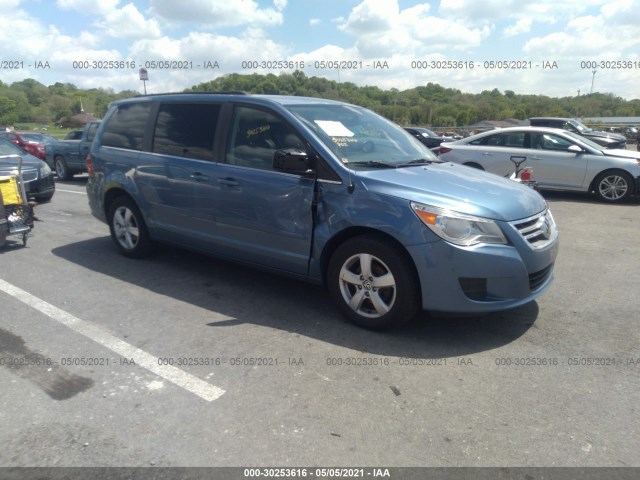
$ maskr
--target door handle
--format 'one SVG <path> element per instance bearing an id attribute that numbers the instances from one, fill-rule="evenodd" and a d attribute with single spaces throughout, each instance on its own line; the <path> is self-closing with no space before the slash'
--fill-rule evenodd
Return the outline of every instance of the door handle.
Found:
<path id="1" fill-rule="evenodd" d="M 210 177 L 199 172 L 195 172 L 190 175 L 190 178 L 198 182 L 205 182 L 209 180 L 211 178 Z"/>
<path id="2" fill-rule="evenodd" d="M 221 178 L 217 180 L 217 183 L 228 186 L 232 186 L 234 187 L 239 185 L 239 182 L 232 178 Z"/>
<path id="3" fill-rule="evenodd" d="M 489 152 L 483 152 L 482 155 L 485 156 L 490 156 L 493 155 Z"/>
<path id="4" fill-rule="evenodd" d="M 535 156 L 532 156 L 528 157 L 529 159 L 536 160 L 541 160 L 542 158 L 543 157 Z"/>

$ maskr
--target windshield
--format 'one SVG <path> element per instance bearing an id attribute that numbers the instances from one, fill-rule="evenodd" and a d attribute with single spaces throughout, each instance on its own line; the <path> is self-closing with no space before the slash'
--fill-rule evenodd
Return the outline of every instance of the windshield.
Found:
<path id="1" fill-rule="evenodd" d="M 0 155 L 4 156 L 11 155 L 26 155 L 25 151 L 11 142 L 6 140 L 0 140 Z"/>
<path id="2" fill-rule="evenodd" d="M 576 120 L 571 120 L 568 122 L 578 130 L 578 131 L 583 132 L 587 132 L 592 130 L 580 122 Z"/>
<path id="3" fill-rule="evenodd" d="M 432 131 L 428 129 L 424 128 L 420 127 L 422 128 L 417 128 L 415 129 L 423 135 L 423 136 L 430 137 L 435 137 L 439 136 Z"/>
<path id="4" fill-rule="evenodd" d="M 590 147 L 591 148 L 596 150 L 601 151 L 605 148 L 604 147 L 582 136 L 570 131 L 565 131 L 565 133 L 573 138 L 579 142 Z"/>
<path id="5" fill-rule="evenodd" d="M 317 134 L 320 140 L 346 165 L 361 167 L 395 167 L 425 163 L 440 162 L 437 156 L 402 128 L 367 109 L 349 105 L 301 105 L 287 106 L 291 112 Z"/>

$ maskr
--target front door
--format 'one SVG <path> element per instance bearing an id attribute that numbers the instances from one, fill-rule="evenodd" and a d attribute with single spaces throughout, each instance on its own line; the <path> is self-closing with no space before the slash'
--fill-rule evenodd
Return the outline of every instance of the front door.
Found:
<path id="1" fill-rule="evenodd" d="M 215 188 L 216 192 L 216 217 L 218 240 L 228 255 L 237 259 L 299 274 L 307 274 L 313 227 L 312 208 L 315 180 L 274 170 L 272 164 L 273 154 L 277 149 L 295 148 L 304 149 L 304 143 L 301 138 L 289 124 L 273 112 L 249 106 L 235 106 L 227 142 L 226 163 L 218 165 Z"/>
<path id="2" fill-rule="evenodd" d="M 574 144 L 567 138 L 551 133 L 531 132 L 531 148 L 528 158 L 527 165 L 533 169 L 534 178 L 542 188 L 582 189 L 586 175 L 587 163 L 586 157 L 582 154 L 567 150 Z"/>

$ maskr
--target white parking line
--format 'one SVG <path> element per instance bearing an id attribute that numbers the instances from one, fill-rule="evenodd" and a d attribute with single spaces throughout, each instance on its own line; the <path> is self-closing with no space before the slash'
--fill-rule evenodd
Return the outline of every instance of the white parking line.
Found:
<path id="1" fill-rule="evenodd" d="M 76 191 L 61 189 L 57 188 L 56 191 L 59 192 L 71 193 L 87 195 L 87 193 L 85 192 L 80 191 Z"/>
<path id="2" fill-rule="evenodd" d="M 158 358 L 123 341 L 109 333 L 100 327 L 90 322 L 82 320 L 1 279 L 0 280 L 0 290 L 73 330 L 116 353 L 128 359 L 133 358 L 136 364 L 196 395 L 208 401 L 213 401 L 223 395 L 225 391 L 173 366 L 158 364 Z"/>

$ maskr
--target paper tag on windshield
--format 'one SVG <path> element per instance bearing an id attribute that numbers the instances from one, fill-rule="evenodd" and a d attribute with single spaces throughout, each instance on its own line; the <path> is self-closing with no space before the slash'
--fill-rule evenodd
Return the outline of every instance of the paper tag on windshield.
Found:
<path id="1" fill-rule="evenodd" d="M 356 135 L 351 131 L 339 121 L 313 120 L 328 136 L 335 137 L 351 137 Z"/>

